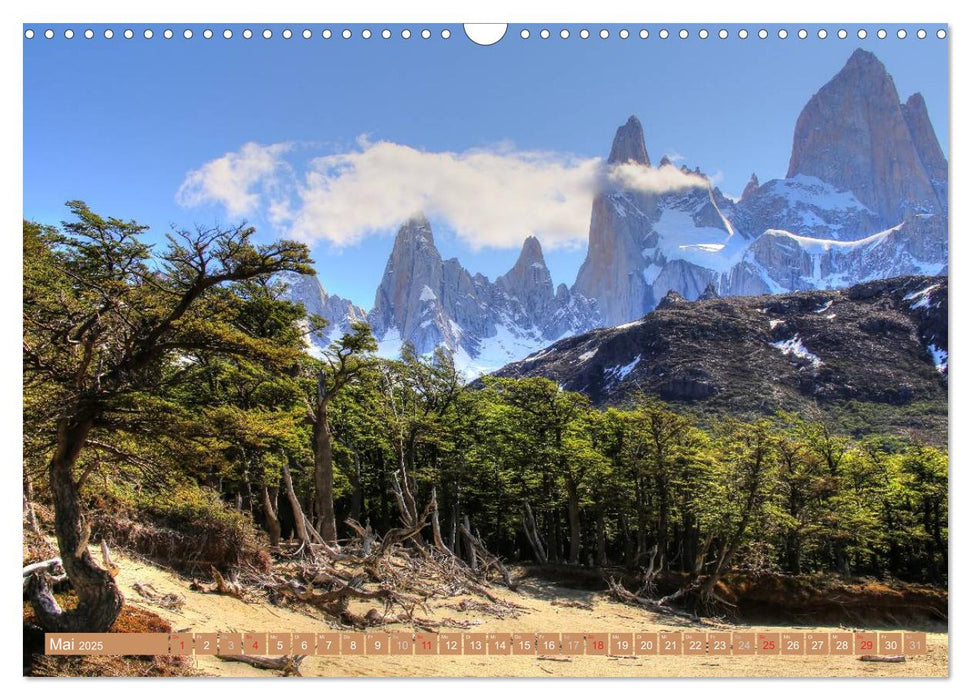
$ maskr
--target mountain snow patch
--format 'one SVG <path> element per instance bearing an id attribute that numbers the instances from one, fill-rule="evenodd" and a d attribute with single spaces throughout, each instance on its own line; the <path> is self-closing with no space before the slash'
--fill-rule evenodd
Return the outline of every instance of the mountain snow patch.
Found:
<path id="1" fill-rule="evenodd" d="M 948 355 L 947 351 L 940 348 L 933 344 L 929 344 L 927 349 L 931 356 L 937 370 L 942 374 L 946 374 L 948 367 Z"/>
<path id="2" fill-rule="evenodd" d="M 420 296 L 420 301 L 428 301 L 437 299 L 437 297 L 433 290 L 427 285 L 424 285 L 421 291 Z"/>
<path id="3" fill-rule="evenodd" d="M 605 380 L 609 385 L 623 381 L 633 370 L 637 366 L 641 359 L 641 355 L 639 353 L 631 362 L 626 365 L 620 366 L 616 366 L 604 369 Z"/>
<path id="4" fill-rule="evenodd" d="M 814 313 L 819 314 L 823 313 L 831 308 L 833 304 L 833 300 L 829 300 L 823 305 L 817 309 L 814 310 Z"/>
<path id="5" fill-rule="evenodd" d="M 805 347 L 797 334 L 792 338 L 787 340 L 771 343 L 772 346 L 780 350 L 787 355 L 792 355 L 796 357 L 810 361 L 814 368 L 818 368 L 822 363 L 819 357 L 812 353 Z"/>
<path id="6" fill-rule="evenodd" d="M 938 283 L 916 292 L 909 294 L 904 297 L 904 301 L 913 301 L 910 307 L 911 309 L 924 308 L 930 308 L 930 294 L 939 287 Z"/>

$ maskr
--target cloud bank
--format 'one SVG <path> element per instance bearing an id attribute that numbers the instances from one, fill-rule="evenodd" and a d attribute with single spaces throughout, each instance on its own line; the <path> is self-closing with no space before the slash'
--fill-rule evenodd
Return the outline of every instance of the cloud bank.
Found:
<path id="1" fill-rule="evenodd" d="M 430 152 L 387 141 L 371 142 L 362 136 L 355 150 L 314 158 L 300 172 L 286 159 L 295 151 L 292 144 L 259 145 L 251 142 L 188 173 L 175 198 L 185 207 L 219 203 L 233 217 L 261 215 L 278 227 L 281 234 L 309 242 L 325 241 L 337 246 L 351 245 L 370 235 L 396 229 L 404 220 L 420 210 L 430 217 L 445 220 L 460 238 L 473 249 L 485 247 L 517 248 L 527 234 L 536 235 L 546 247 L 573 246 L 586 240 L 593 197 L 606 186 L 655 194 L 709 185 L 705 177 L 684 172 L 672 165 L 652 169 L 632 163 L 608 168 L 600 158 L 581 158 L 567 154 L 516 150 L 510 146 L 454 152 Z"/>

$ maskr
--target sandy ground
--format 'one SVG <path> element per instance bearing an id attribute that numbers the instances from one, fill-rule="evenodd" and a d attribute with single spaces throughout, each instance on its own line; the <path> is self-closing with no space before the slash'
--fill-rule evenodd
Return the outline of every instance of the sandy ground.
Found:
<path id="1" fill-rule="evenodd" d="M 945 677 L 948 673 L 948 640 L 945 632 L 929 632 L 927 639 L 929 654 L 907 658 L 904 663 L 865 663 L 852 656 L 795 657 L 791 656 L 760 657 L 664 656 L 641 657 L 579 656 L 550 659 L 526 656 L 377 656 L 307 657 L 300 668 L 302 676 L 344 676 L 547 677 L 551 676 L 636 677 L 728 677 L 751 676 L 774 677 L 806 676 L 811 677 Z M 790 631 L 793 627 L 696 624 L 658 615 L 617 603 L 601 594 L 574 590 L 529 580 L 515 592 L 496 588 L 497 595 L 525 608 L 519 618 L 498 619 L 478 613 L 465 613 L 441 606 L 460 599 L 432 602 L 432 617 L 474 621 L 472 632 L 574 632 L 745 631 Z M 150 609 L 169 621 L 177 632 L 322 632 L 340 629 L 328 618 L 261 603 L 247 603 L 234 598 L 190 591 L 187 580 L 145 563 L 122 556 L 115 557 L 121 568 L 118 580 L 129 603 Z M 212 656 L 196 656 L 194 662 L 200 672 L 218 676 L 273 676 L 277 672 L 261 671 L 243 663 L 222 661 Z M 131 587 L 136 583 L 151 583 L 159 593 L 178 593 L 186 597 L 186 604 L 177 613 L 145 601 Z M 550 602 L 570 600 L 592 604 L 593 610 L 555 606 Z M 830 627 L 799 627 L 798 631 L 846 631 Z M 410 625 L 388 625 L 387 630 L 411 631 Z"/>

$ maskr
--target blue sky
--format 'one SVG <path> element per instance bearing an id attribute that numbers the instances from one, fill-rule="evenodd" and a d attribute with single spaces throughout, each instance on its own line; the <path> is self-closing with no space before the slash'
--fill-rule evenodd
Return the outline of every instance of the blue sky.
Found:
<path id="1" fill-rule="evenodd" d="M 437 170 L 435 154 L 443 154 L 440 185 L 453 199 L 483 178 L 487 185 L 466 209 L 451 201 L 432 219 L 442 256 L 457 256 L 468 269 L 494 277 L 510 268 L 531 225 L 546 227 L 546 254 L 555 282 L 571 283 L 583 257 L 584 221 L 576 234 L 579 207 L 556 201 L 530 209 L 531 188 L 516 177 L 548 180 L 546 194 L 562 186 L 567 199 L 593 159 L 606 157 L 615 128 L 635 113 L 644 124 L 648 152 L 655 163 L 668 153 L 713 176 L 725 193 L 738 196 L 753 171 L 763 180 L 785 176 L 796 116 L 811 95 L 837 72 L 857 46 L 873 51 L 892 74 L 902 99 L 921 91 L 943 148 L 947 151 L 947 42 L 930 36 L 878 39 L 872 26 L 867 39 L 828 37 L 797 40 L 798 26 L 788 26 L 789 38 L 758 39 L 752 26 L 749 39 L 702 39 L 657 38 L 658 27 L 649 25 L 650 39 L 616 37 L 576 39 L 580 26 L 570 26 L 571 39 L 539 38 L 539 26 L 530 26 L 531 39 L 522 40 L 515 25 L 495 47 L 474 46 L 455 25 L 448 40 L 438 38 L 441 27 L 429 25 L 433 38 L 401 38 L 398 26 L 392 39 L 354 37 L 323 39 L 316 24 L 313 39 L 279 37 L 243 39 L 238 25 L 231 40 L 201 38 L 202 26 L 189 25 L 196 36 L 185 41 L 180 24 L 169 41 L 156 26 L 153 39 L 121 37 L 124 26 L 113 25 L 114 39 L 80 37 L 24 40 L 24 217 L 54 223 L 65 217 L 64 201 L 83 198 L 97 211 L 150 224 L 156 236 L 177 226 L 248 220 L 268 239 L 290 230 L 298 219 L 270 209 L 281 195 L 298 206 L 296 191 L 309 187 L 308 170 L 329 177 L 353 167 L 364 173 L 354 183 L 328 181 L 328 205 L 302 218 L 305 234 L 317 237 L 312 248 L 324 286 L 370 309 L 393 240 L 394 226 L 382 224 L 398 211 L 383 200 L 399 197 L 406 208 L 425 184 L 420 174 Z M 190 173 L 220 174 L 219 167 L 201 171 L 207 163 L 239 165 L 239 158 L 219 161 L 250 143 L 278 149 L 258 151 L 273 164 L 254 187 L 249 209 L 232 211 L 218 198 L 178 196 Z M 382 179 L 379 197 L 365 170 L 387 162 L 409 164 L 403 182 Z M 362 213 L 319 237 L 313 229 L 321 218 L 351 206 Z M 510 162 L 526 169 L 507 178 L 501 172 Z M 477 228 L 475 217 L 490 221 Z"/>

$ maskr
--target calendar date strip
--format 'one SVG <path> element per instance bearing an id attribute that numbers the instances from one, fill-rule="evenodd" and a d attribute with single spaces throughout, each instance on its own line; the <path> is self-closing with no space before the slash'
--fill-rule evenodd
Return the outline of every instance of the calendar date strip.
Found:
<path id="1" fill-rule="evenodd" d="M 693 656 L 735 656 L 912 655 L 927 654 L 926 632 L 684 632 L 528 633 L 524 632 L 440 633 L 388 632 L 246 633 L 46 633 L 45 653 L 51 655 L 150 655 L 357 656 L 425 656 L 483 655 L 488 656 L 621 656 L 630 657 L 676 655 Z"/>

